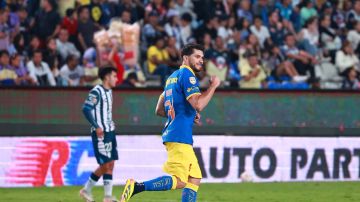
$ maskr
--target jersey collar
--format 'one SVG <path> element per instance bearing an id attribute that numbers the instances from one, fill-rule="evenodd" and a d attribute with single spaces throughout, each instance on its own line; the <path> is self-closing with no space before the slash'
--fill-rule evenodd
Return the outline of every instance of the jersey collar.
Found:
<path id="1" fill-rule="evenodd" d="M 193 75 L 195 75 L 194 71 L 191 69 L 192 68 L 186 65 L 182 65 L 181 64 L 180 69 L 182 68 L 186 68 L 191 71 Z"/>

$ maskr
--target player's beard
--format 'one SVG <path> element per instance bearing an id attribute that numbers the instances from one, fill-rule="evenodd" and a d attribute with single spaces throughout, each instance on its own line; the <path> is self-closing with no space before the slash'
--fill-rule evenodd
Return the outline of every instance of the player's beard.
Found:
<path id="1" fill-rule="evenodd" d="M 195 63 L 193 63 L 190 59 L 190 67 L 193 71 L 198 73 L 199 72 L 203 69 L 202 68 L 198 69 L 196 67 Z"/>

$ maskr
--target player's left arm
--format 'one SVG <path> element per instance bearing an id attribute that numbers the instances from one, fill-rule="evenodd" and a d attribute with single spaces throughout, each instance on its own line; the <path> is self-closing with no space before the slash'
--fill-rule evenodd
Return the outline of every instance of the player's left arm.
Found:
<path id="1" fill-rule="evenodd" d="M 162 93 L 159 97 L 156 107 L 155 114 L 162 117 L 167 117 L 166 114 L 164 104 L 164 93 Z"/>

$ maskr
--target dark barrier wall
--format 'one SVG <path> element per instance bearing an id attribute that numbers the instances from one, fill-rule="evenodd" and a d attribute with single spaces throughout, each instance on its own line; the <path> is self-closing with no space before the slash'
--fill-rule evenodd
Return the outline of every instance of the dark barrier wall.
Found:
<path id="1" fill-rule="evenodd" d="M 240 135 L 312 135 L 319 136 L 360 135 L 360 94 L 356 92 L 311 92 L 307 91 L 293 92 L 246 91 L 219 91 L 202 114 L 203 125 L 194 129 L 196 133 Z M 0 89 L 0 134 L 5 136 L 12 135 L 49 135 L 54 134 L 59 135 L 81 134 L 86 135 L 89 131 L 89 127 L 81 112 L 81 107 L 87 95 L 89 89 L 65 89 L 51 88 L 49 89 Z M 117 125 L 117 131 L 132 134 L 146 133 L 159 134 L 165 120 L 154 115 L 154 108 L 161 91 L 148 89 L 134 90 L 116 89 L 114 93 L 114 120 Z"/>

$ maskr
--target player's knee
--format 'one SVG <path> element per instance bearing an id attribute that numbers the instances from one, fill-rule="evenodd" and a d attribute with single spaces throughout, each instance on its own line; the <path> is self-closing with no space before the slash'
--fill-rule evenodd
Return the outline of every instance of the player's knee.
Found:
<path id="1" fill-rule="evenodd" d="M 180 178 L 176 177 L 176 189 L 183 189 L 186 185 L 186 183 L 182 181 L 181 180 Z"/>
<path id="2" fill-rule="evenodd" d="M 114 162 L 109 162 L 104 164 L 100 167 L 102 167 L 102 171 L 105 173 L 106 173 L 110 174 L 112 171 L 114 167 Z"/>

